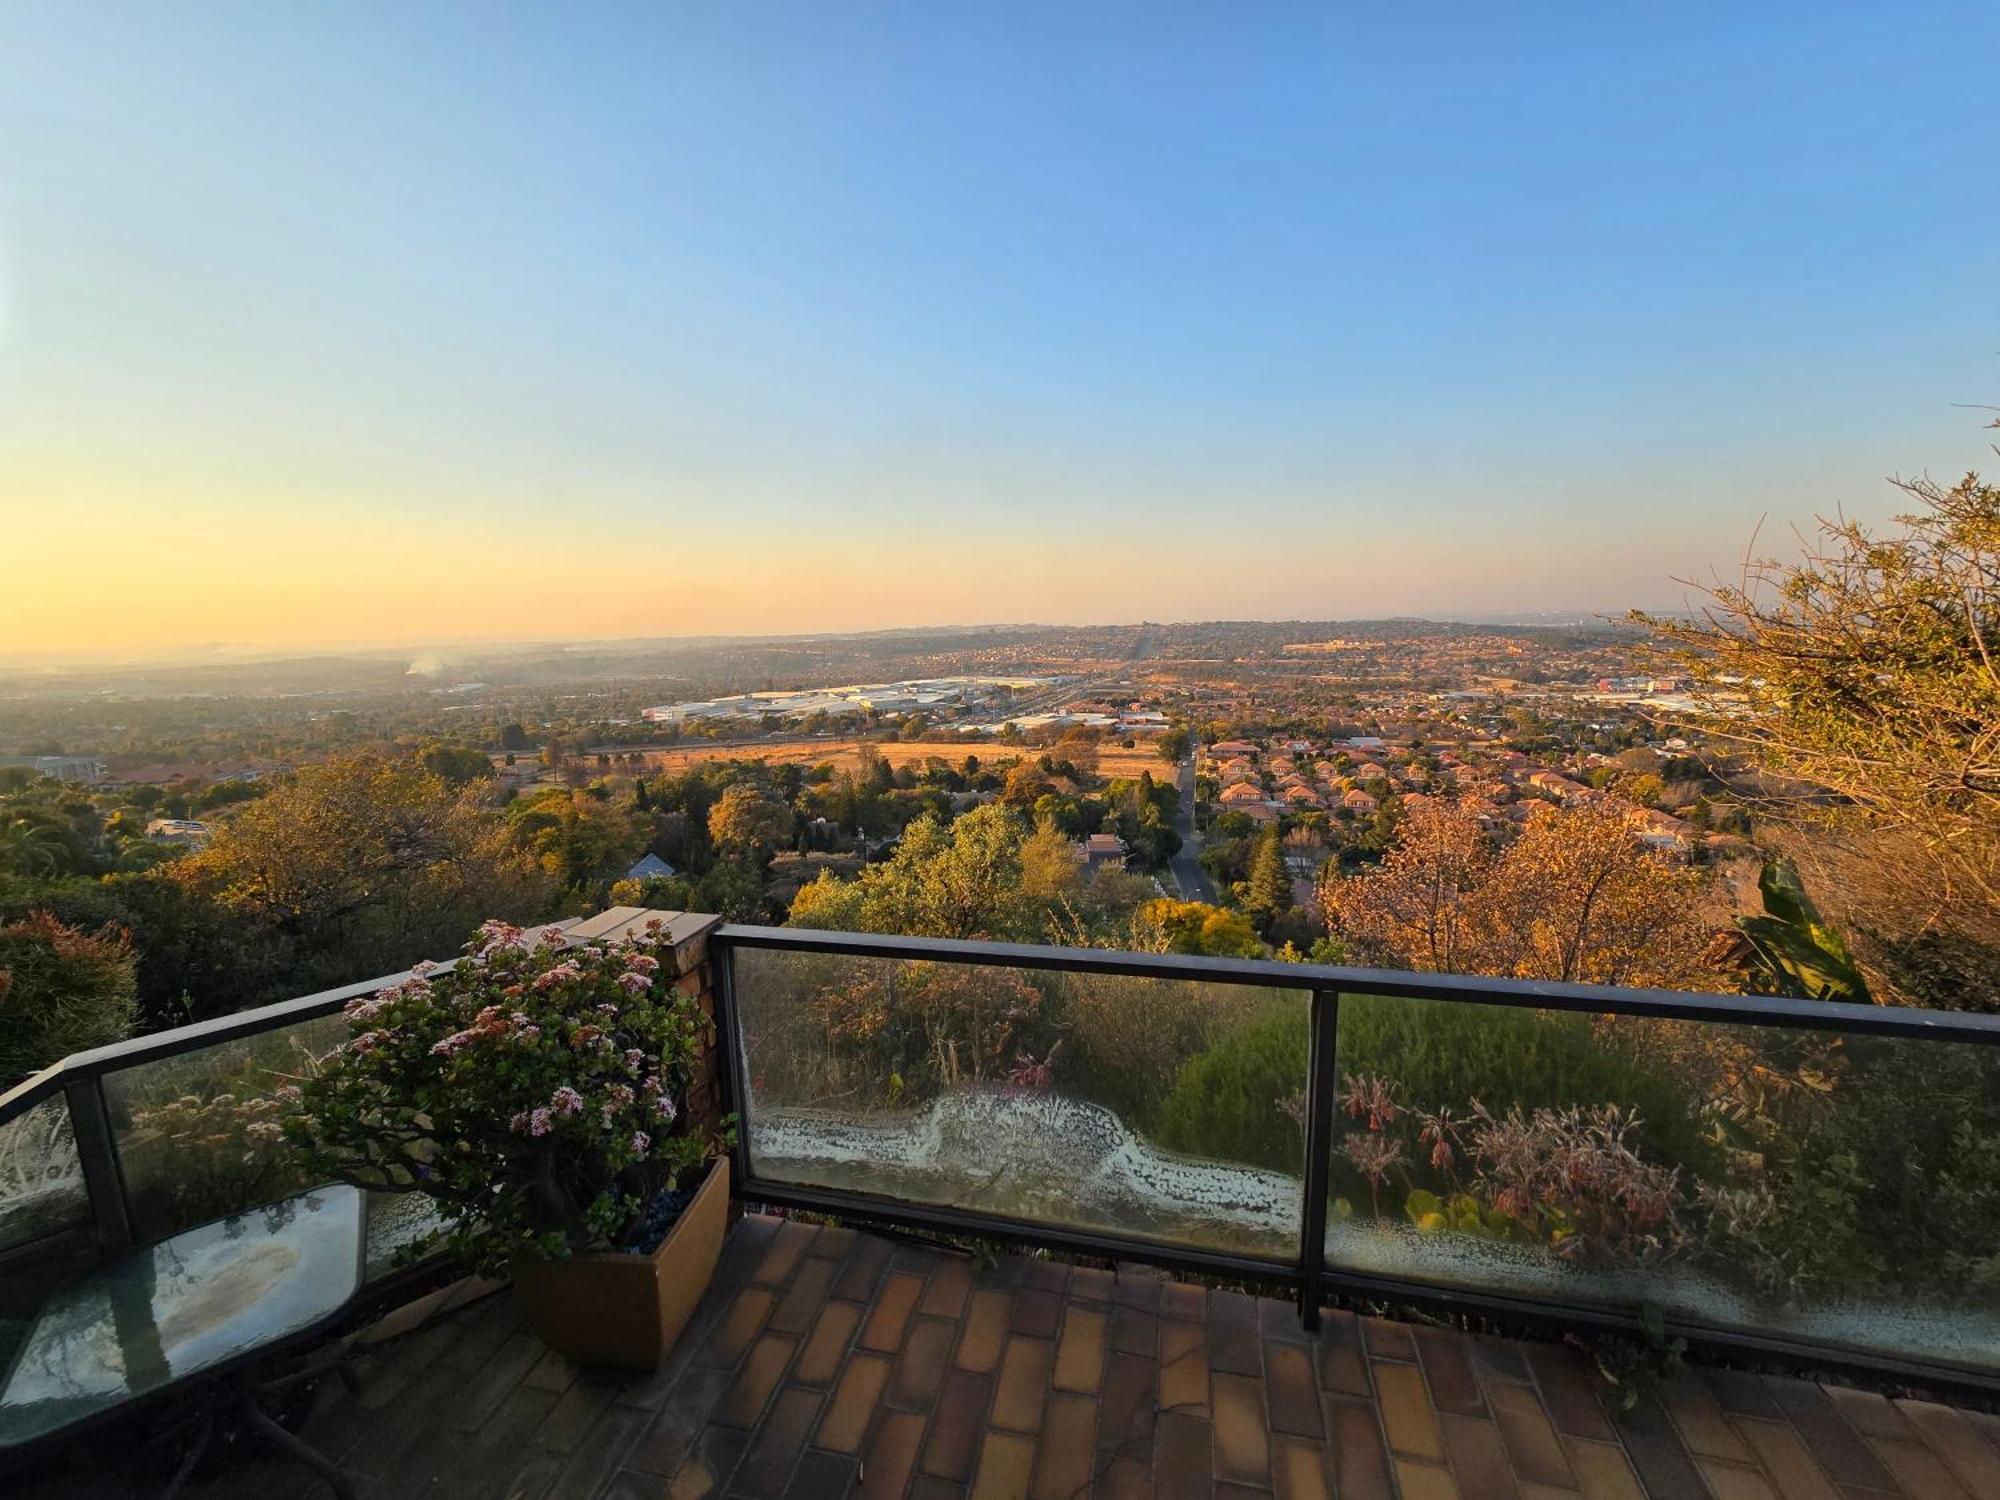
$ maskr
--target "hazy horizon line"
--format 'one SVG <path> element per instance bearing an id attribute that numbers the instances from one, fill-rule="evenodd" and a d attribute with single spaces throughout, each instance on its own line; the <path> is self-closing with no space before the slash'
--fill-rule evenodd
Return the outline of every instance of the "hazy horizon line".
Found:
<path id="1" fill-rule="evenodd" d="M 641 650 L 651 647 L 768 642 L 869 640 L 889 637 L 979 632 L 1012 633 L 1256 625 L 1377 625 L 1403 623 L 1431 625 L 1545 627 L 1622 622 L 1629 610 L 1577 609 L 1470 612 L 1462 615 L 1408 612 L 1347 616 L 1242 616 L 1104 621 L 986 621 L 896 625 L 857 630 L 670 633 L 576 637 L 483 635 L 385 644 L 356 641 L 260 645 L 234 641 L 204 642 L 149 651 L 144 647 L 90 647 L 61 652 L 0 653 L 0 672 L 18 674 L 156 667 L 188 668 L 250 666 L 291 660 L 420 658 L 431 655 L 560 650 Z M 1671 616 L 1683 613 L 1685 608 L 1639 607 L 1643 613 Z"/>

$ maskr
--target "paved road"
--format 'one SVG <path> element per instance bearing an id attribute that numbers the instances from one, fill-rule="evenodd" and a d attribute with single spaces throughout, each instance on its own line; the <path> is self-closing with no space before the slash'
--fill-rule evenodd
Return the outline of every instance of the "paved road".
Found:
<path id="1" fill-rule="evenodd" d="M 1182 841 L 1180 850 L 1170 859 L 1170 868 L 1183 899 L 1216 905 L 1218 897 L 1213 883 L 1197 862 L 1202 847 L 1200 834 L 1195 830 L 1193 814 L 1195 802 L 1195 750 L 1192 743 L 1176 774 L 1180 795 L 1180 810 L 1174 825 Z"/>

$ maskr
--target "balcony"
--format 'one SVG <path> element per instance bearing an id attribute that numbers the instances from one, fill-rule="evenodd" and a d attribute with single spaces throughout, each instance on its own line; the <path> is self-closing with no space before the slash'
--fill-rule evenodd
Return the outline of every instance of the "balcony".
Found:
<path id="1" fill-rule="evenodd" d="M 670 936 L 717 1022 L 703 1107 L 742 1118 L 734 1168 L 746 1207 L 700 1315 L 667 1367 L 643 1381 L 609 1382 L 570 1369 L 517 1326 L 507 1298 L 432 1291 L 444 1268 L 394 1263 L 426 1226 L 404 1198 L 357 1203 L 363 1260 L 341 1322 L 363 1333 L 360 1393 L 323 1381 L 302 1430 L 369 1494 L 971 1494 L 1738 1495 L 2000 1493 L 2000 1428 L 1984 1416 L 1789 1378 L 1787 1370 L 1987 1399 L 2000 1375 L 2000 1303 L 1960 1243 L 1970 1214 L 1943 1178 L 1899 1179 L 1894 1221 L 1880 1215 L 1885 1172 L 1865 1154 L 1851 1164 L 1853 1203 L 1736 1199 L 1759 1121 L 1690 1096 L 1690 1079 L 1725 1077 L 1844 1152 L 1921 1090 L 1923 1129 L 1976 1150 L 1994 1126 L 2000 1022 L 1972 1016 L 1179 957 L 736 927 L 677 915 Z M 69 1059 L 0 1098 L 0 1316 L 21 1319 L 77 1265 L 283 1201 L 308 1184 L 250 1142 L 245 1107 L 291 1059 L 331 1044 L 343 1003 L 388 981 L 372 982 Z M 1633 1409 L 1622 1415 L 1564 1333 L 1634 1351 L 1683 1339 L 1701 1368 L 1632 1378 Z M 295 1492 L 303 1475 L 259 1458 L 200 1482 L 210 1494 Z M 1854 1241 L 1853 1257 L 1811 1259 L 1772 1229 L 1789 1213 L 1819 1246 Z M 622 909 L 572 929 L 601 936 L 639 915 Z M 973 1242 L 1013 1247 L 996 1261 L 962 1253 Z"/>

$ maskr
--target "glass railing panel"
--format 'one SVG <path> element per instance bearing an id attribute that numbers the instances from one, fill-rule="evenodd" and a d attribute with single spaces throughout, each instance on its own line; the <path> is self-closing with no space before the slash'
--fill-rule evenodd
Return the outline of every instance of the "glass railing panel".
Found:
<path id="1" fill-rule="evenodd" d="M 1629 1310 L 1650 1304 L 1674 1320 L 1719 1328 L 1841 1344 L 1888 1356 L 2000 1365 L 2000 1054 L 1979 1045 L 1623 1017 L 1566 1015 L 1509 1007 L 1348 995 L 1340 1000 L 1337 1114 L 1327 1246 L 1330 1267 L 1466 1289 Z"/>
<path id="2" fill-rule="evenodd" d="M 135 1234 L 142 1243 L 160 1240 L 206 1222 L 275 1202 L 314 1184 L 276 1128 L 282 1111 L 276 1092 L 310 1074 L 319 1059 L 346 1038 L 346 1025 L 337 1015 L 300 1022 L 107 1074 L 103 1084 Z"/>
<path id="3" fill-rule="evenodd" d="M 740 948 L 733 951 L 735 1003 L 747 1073 L 744 1125 L 754 1175 L 766 1182 L 864 1192 L 1058 1227 L 1287 1260 L 1295 1259 L 1301 1214 L 1309 1000 L 1303 991 L 1190 981 L 1024 970 L 1005 966 Z"/>
<path id="4" fill-rule="evenodd" d="M 38 1103 L 0 1126 L 0 1251 L 68 1229 L 87 1227 L 93 1218 L 66 1102 L 59 1093 Z"/>
<path id="5" fill-rule="evenodd" d="M 433 1201 L 420 1194 L 370 1191 L 365 1195 L 366 1235 L 363 1280 L 370 1283 L 399 1269 L 426 1250 L 443 1226 Z"/>

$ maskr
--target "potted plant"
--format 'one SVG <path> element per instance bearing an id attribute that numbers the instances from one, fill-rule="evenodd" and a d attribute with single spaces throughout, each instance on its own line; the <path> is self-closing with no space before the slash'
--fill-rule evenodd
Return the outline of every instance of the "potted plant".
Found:
<path id="1" fill-rule="evenodd" d="M 448 1242 L 476 1271 L 510 1276 L 530 1324 L 547 1344 L 582 1365 L 644 1369 L 656 1366 L 674 1342 L 713 1273 L 726 1224 L 728 1168 L 714 1133 L 692 1128 L 682 1106 L 708 1023 L 693 998 L 674 993 L 656 920 L 634 938 L 570 947 L 558 931 L 532 941 L 517 927 L 489 921 L 450 967 L 421 965 L 402 983 L 347 1005 L 350 1037 L 295 1086 L 280 1091 L 287 1108 L 282 1128 L 319 1173 L 369 1190 L 423 1193 L 437 1205 Z"/>

